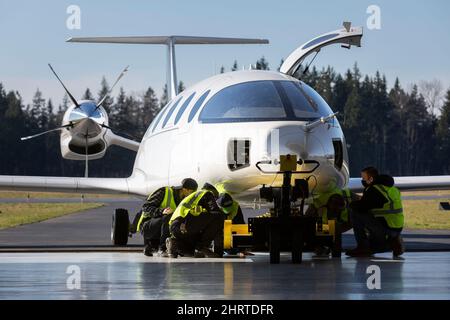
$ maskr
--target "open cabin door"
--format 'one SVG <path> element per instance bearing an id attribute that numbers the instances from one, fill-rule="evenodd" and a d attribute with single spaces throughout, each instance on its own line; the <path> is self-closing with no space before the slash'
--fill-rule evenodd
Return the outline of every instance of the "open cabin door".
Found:
<path id="1" fill-rule="evenodd" d="M 280 67 L 280 72 L 292 76 L 294 76 L 304 61 L 306 57 L 313 53 L 317 53 L 324 47 L 330 45 L 339 43 L 345 48 L 350 49 L 351 46 L 361 47 L 361 40 L 363 33 L 363 27 L 351 27 L 351 22 L 344 22 L 344 28 L 342 29 L 333 31 L 319 36 L 300 46 L 289 55 Z"/>

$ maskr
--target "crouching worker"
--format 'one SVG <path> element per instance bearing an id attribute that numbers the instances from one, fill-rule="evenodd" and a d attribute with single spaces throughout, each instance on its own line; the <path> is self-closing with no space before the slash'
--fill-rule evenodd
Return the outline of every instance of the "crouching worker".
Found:
<path id="1" fill-rule="evenodd" d="M 154 252 L 159 251 L 159 256 L 167 256 L 166 247 L 166 239 L 170 236 L 169 227 L 169 222 L 178 204 L 186 197 L 197 190 L 198 186 L 196 181 L 190 178 L 187 178 L 182 181 L 182 185 L 177 187 L 164 187 L 157 190 L 150 195 L 143 207 L 140 216 L 135 217 L 135 221 L 138 219 L 136 230 L 143 235 L 145 247 L 143 252 L 147 256 L 152 256 Z"/>
<path id="2" fill-rule="evenodd" d="M 369 256 L 375 253 L 388 251 L 392 250 L 394 257 L 400 256 L 404 251 L 402 239 L 400 235 L 404 224 L 404 218 L 400 191 L 394 185 L 394 181 L 392 177 L 387 175 L 379 175 L 376 168 L 369 167 L 362 170 L 362 183 L 365 188 L 361 200 L 352 202 L 352 219 L 355 238 L 357 245 L 355 249 L 347 251 L 346 254 L 353 257 Z"/>
<path id="3" fill-rule="evenodd" d="M 233 224 L 245 224 L 245 222 L 242 210 L 238 202 L 234 200 L 228 192 L 225 191 L 219 195 L 217 202 L 219 206 L 225 214 L 225 220 L 231 220 Z M 226 253 L 232 255 L 239 255 L 240 257 L 244 257 L 250 255 L 254 255 L 246 249 L 242 249 L 234 248 L 232 249 L 226 250 Z M 223 231 L 221 235 L 223 238 Z"/>
<path id="4" fill-rule="evenodd" d="M 223 231 L 224 215 L 218 206 L 216 202 L 217 197 L 211 189 L 215 188 L 209 184 L 205 184 L 202 189 L 184 198 L 178 206 L 172 216 L 169 222 L 171 237 L 167 239 L 167 251 L 170 257 L 175 258 L 179 255 L 201 258 L 205 257 L 214 258 L 221 257 L 220 254 L 211 251 L 210 246 L 213 240 Z"/>
<path id="5" fill-rule="evenodd" d="M 319 217 L 321 224 L 328 224 L 328 220 L 334 219 L 339 224 L 341 233 L 343 233 L 351 229 L 352 225 L 350 217 L 350 205 L 352 201 L 359 199 L 359 197 L 348 189 L 343 189 L 335 188 L 330 192 L 321 194 L 315 198 L 312 204 L 308 208 L 305 215 Z M 322 246 L 317 246 L 315 249 L 315 254 L 319 256 L 325 256 L 332 252 L 330 248 Z"/>
<path id="6" fill-rule="evenodd" d="M 352 192 L 348 189 L 342 189 L 336 188 L 330 192 L 322 194 L 315 198 L 312 204 L 308 208 L 305 215 L 310 215 L 320 217 L 322 218 L 322 223 L 327 224 L 329 219 L 335 219 L 341 226 L 341 232 L 343 233 L 351 229 L 352 225 L 350 216 L 350 205 L 352 201 L 359 200 L 358 194 Z"/>

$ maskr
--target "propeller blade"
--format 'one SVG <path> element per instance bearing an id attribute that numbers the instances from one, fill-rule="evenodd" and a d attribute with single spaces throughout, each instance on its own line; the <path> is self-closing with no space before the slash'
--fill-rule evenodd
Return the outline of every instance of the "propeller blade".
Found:
<path id="1" fill-rule="evenodd" d="M 73 124 L 69 124 L 60 127 L 45 131 L 34 135 L 23 137 L 21 137 L 21 141 L 27 140 L 30 139 L 46 134 L 54 131 L 58 131 L 68 127 L 71 127 L 72 125 Z"/>
<path id="2" fill-rule="evenodd" d="M 76 100 L 69 91 L 61 80 L 56 73 L 52 67 L 50 63 L 48 63 L 48 65 L 53 73 L 61 84 L 70 98 L 72 102 L 77 106 L 75 107 L 80 107 L 80 106 Z"/>
<path id="3" fill-rule="evenodd" d="M 137 139 L 133 136 L 132 135 L 122 131 L 117 131 L 115 130 L 113 131 L 112 128 L 107 125 L 103 124 L 101 126 L 110 130 L 113 132 L 115 132 L 119 134 L 120 135 L 127 136 L 129 139 L 134 140 L 136 141 Z"/>
<path id="4" fill-rule="evenodd" d="M 113 89 L 119 81 L 125 74 L 128 70 L 128 66 L 129 67 L 128 65 L 121 73 L 118 77 L 115 82 L 110 89 L 100 101 L 97 105 L 96 109 L 97 109 L 102 105 L 106 98 L 112 91 Z"/>

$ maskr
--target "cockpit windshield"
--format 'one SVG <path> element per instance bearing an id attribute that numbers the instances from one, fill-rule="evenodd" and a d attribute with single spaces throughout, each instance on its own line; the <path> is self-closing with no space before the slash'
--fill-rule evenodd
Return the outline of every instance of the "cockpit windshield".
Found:
<path id="1" fill-rule="evenodd" d="M 271 81 L 266 80 L 241 83 L 224 88 L 213 96 L 205 105 L 199 116 L 199 121 L 206 123 L 243 122 L 261 121 L 290 120 L 311 121 L 328 115 L 332 112 L 330 108 L 322 98 L 311 88 L 302 82 L 285 80 L 279 81 Z"/>

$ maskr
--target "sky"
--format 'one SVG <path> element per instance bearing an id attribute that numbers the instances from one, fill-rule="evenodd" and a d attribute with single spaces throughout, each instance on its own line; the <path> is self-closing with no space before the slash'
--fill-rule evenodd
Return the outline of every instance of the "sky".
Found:
<path id="1" fill-rule="evenodd" d="M 241 67 L 248 66 L 263 55 L 268 61 L 271 69 L 276 70 L 281 60 L 303 43 L 321 34 L 341 28 L 343 21 L 351 21 L 354 26 L 364 26 L 362 48 L 343 49 L 337 45 L 321 51 L 314 64 L 319 68 L 330 65 L 339 72 L 343 72 L 357 62 L 363 74 L 374 75 L 378 69 L 387 76 L 388 86 L 392 86 L 397 75 L 405 88 L 422 80 L 441 79 L 446 89 L 450 88 L 450 1 L 388 1 L 376 0 L 304 1 L 284 0 L 272 1 L 200 0 L 180 1 L 166 0 L 142 1 L 44 0 L 38 1 L 0 0 L 0 81 L 7 90 L 19 90 L 26 104 L 30 102 L 37 87 L 43 92 L 45 98 L 51 98 L 56 105 L 61 102 L 64 92 L 46 64 L 51 63 L 75 97 L 80 99 L 87 87 L 97 94 L 103 74 L 111 84 L 125 66 L 130 65 L 129 71 L 119 84 L 129 93 L 141 94 L 149 85 L 160 95 L 166 80 L 166 50 L 165 46 L 65 43 L 66 38 L 81 36 L 174 35 L 263 38 L 269 39 L 269 45 L 226 45 L 176 46 L 178 79 L 189 86 L 217 73 L 222 65 L 229 71 L 235 59 Z M 66 10 L 71 4 L 80 7 L 80 29 L 68 29 L 66 23 L 70 16 Z M 380 8 L 380 29 L 369 29 L 367 23 L 371 15 L 367 10 L 373 4 Z"/>

